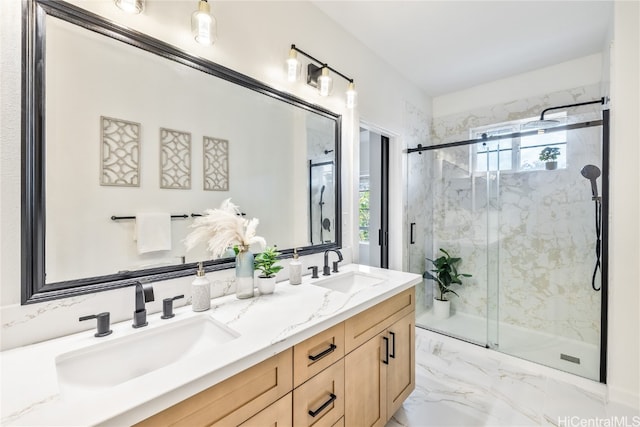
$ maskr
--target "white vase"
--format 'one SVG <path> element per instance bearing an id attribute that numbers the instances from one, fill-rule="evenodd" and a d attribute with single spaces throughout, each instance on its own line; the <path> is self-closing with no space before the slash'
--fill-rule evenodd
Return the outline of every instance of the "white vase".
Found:
<path id="1" fill-rule="evenodd" d="M 264 277 L 258 276 L 257 286 L 259 291 L 261 295 L 267 294 L 271 294 L 274 292 L 276 281 L 276 276 L 268 277 Z"/>
<path id="2" fill-rule="evenodd" d="M 434 297 L 433 312 L 435 319 L 445 319 L 450 317 L 450 300 L 439 300 Z"/>

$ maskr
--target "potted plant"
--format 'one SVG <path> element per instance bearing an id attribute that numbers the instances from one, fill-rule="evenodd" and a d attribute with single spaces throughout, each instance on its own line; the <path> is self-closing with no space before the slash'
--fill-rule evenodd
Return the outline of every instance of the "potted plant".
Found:
<path id="1" fill-rule="evenodd" d="M 545 162 L 545 168 L 548 170 L 553 170 L 557 169 L 557 158 L 560 153 L 560 149 L 556 147 L 546 147 L 540 152 L 539 159 L 540 160 Z"/>
<path id="2" fill-rule="evenodd" d="M 457 265 L 461 262 L 461 258 L 457 257 L 451 257 L 447 251 L 441 248 L 440 251 L 445 254 L 434 260 L 430 260 L 433 264 L 435 268 L 430 271 L 435 273 L 435 276 L 428 271 L 424 272 L 423 277 L 431 279 L 436 281 L 438 285 L 438 293 L 434 298 L 434 314 L 436 318 L 442 319 L 450 317 L 450 302 L 446 296 L 449 292 L 457 296 L 459 295 L 450 287 L 454 284 L 462 285 L 461 277 L 473 277 L 469 274 L 457 272 Z"/>
<path id="3" fill-rule="evenodd" d="M 261 271 L 258 277 L 258 289 L 261 294 L 272 294 L 275 288 L 276 274 L 284 267 L 277 265 L 278 260 L 277 258 L 280 254 L 275 247 L 266 247 L 264 251 L 255 257 L 254 266 L 255 270 Z"/>

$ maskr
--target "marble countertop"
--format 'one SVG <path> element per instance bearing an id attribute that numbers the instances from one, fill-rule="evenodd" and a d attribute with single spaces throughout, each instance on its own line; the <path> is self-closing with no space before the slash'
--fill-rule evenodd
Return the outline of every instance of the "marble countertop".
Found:
<path id="1" fill-rule="evenodd" d="M 165 320 L 157 313 L 148 316 L 149 326 L 138 329 L 131 328 L 131 321 L 112 324 L 113 333 L 107 337 L 95 338 L 93 330 L 10 350 L 0 353 L 2 372 L 2 408 L 0 425 L 54 426 L 91 425 L 131 425 L 144 419 L 256 364 L 308 338 L 417 284 L 422 280 L 420 275 L 351 264 L 330 276 L 335 277 L 356 272 L 373 275 L 383 279 L 379 283 L 348 293 L 332 290 L 311 284 L 323 280 L 305 276 L 301 285 L 291 285 L 286 282 L 278 283 L 273 294 L 240 300 L 233 295 L 213 299 L 211 310 L 195 314 L 189 305 L 176 309 L 174 318 Z M 190 355 L 177 362 L 109 388 L 83 390 L 79 393 L 60 392 L 55 361 L 60 355 L 157 329 L 176 322 L 198 316 L 209 316 L 237 333 L 238 337 L 224 344 L 216 352 L 204 351 Z M 155 356 L 150 348 L 149 353 L 143 354 L 139 351 L 129 357 L 151 360 Z"/>

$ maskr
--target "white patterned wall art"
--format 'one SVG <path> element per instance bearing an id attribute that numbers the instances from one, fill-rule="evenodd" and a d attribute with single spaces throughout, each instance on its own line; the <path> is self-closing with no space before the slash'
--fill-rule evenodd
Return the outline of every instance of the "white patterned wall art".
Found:
<path id="1" fill-rule="evenodd" d="M 191 189 L 191 133 L 164 128 L 160 128 L 160 187 L 164 189 Z"/>
<path id="2" fill-rule="evenodd" d="M 119 186 L 140 187 L 140 182 L 140 132 L 141 124 L 109 117 L 101 116 L 101 172 L 100 185 L 107 186 Z"/>
<path id="3" fill-rule="evenodd" d="M 203 139 L 203 186 L 204 190 L 213 191 L 229 191 L 229 143 L 227 140 L 204 136 Z"/>

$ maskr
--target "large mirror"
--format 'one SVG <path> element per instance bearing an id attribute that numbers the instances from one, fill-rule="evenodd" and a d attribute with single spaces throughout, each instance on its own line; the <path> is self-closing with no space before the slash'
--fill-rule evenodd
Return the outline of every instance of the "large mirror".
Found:
<path id="1" fill-rule="evenodd" d="M 130 285 L 135 280 L 160 280 L 192 274 L 198 261 L 204 261 L 208 271 L 233 267 L 234 257 L 212 259 L 204 244 L 187 251 L 184 241 L 195 218 L 230 198 L 247 218 L 259 218 L 258 234 L 288 257 L 296 247 L 302 255 L 340 246 L 340 116 L 273 89 L 248 77 L 189 54 L 143 34 L 124 28 L 64 2 L 32 0 L 25 3 L 24 139 L 23 146 L 23 304 Z"/>

